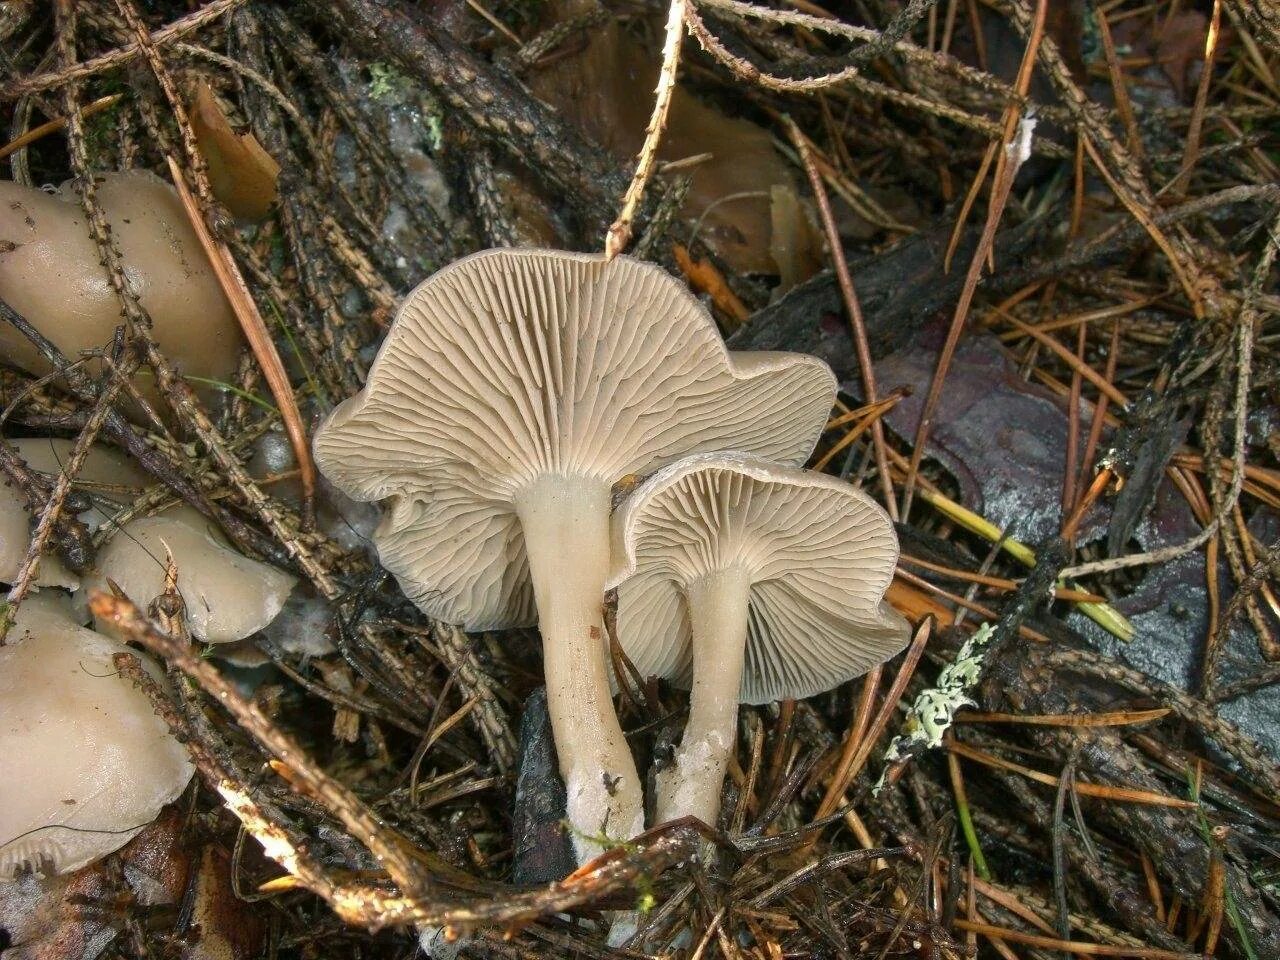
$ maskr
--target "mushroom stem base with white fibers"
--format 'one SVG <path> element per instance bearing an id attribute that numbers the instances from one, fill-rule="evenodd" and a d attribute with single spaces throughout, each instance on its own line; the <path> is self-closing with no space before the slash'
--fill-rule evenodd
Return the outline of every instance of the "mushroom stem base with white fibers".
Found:
<path id="1" fill-rule="evenodd" d="M 603 837 L 615 842 L 629 839 L 643 830 L 643 800 L 638 773 L 613 705 L 607 669 L 602 614 L 605 580 L 609 572 L 610 548 L 609 528 L 610 484 L 600 479 L 560 474 L 543 476 L 518 494 L 515 505 L 521 523 L 542 636 L 548 705 L 560 770 L 566 786 L 568 818 L 572 826 L 574 849 L 581 864 L 607 849 Z"/>
<path id="2" fill-rule="evenodd" d="M 657 775 L 655 814 L 658 824 L 692 814 L 714 828 L 719 810 L 722 787 L 734 738 L 747 634 L 751 576 L 744 570 L 731 567 L 712 572 L 690 584 L 686 592 L 692 637 L 693 679 L 690 695 L 690 716 L 671 766 Z"/>

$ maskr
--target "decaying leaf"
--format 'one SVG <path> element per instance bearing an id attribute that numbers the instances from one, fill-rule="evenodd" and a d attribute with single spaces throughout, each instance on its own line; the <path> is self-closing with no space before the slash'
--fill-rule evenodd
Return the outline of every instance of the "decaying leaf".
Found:
<path id="1" fill-rule="evenodd" d="M 698 292 L 707 294 L 720 312 L 726 316 L 728 329 L 734 329 L 747 319 L 749 312 L 738 296 L 730 289 L 722 274 L 707 259 L 695 261 L 683 245 L 677 244 L 673 246 L 673 254 L 677 264 L 691 287 Z"/>
<path id="2" fill-rule="evenodd" d="M 711 158 L 688 169 L 693 181 L 681 214 L 698 225 L 698 237 L 736 272 L 770 274 L 778 272 L 771 251 L 771 190 L 776 184 L 794 189 L 796 179 L 766 130 L 744 119 L 730 117 L 677 86 L 659 156 L 665 162 L 711 153 Z M 553 106 L 585 134 L 621 160 L 632 160 L 640 146 L 649 117 L 659 68 L 657 54 L 624 31 L 615 19 L 591 30 L 582 49 L 531 72 L 527 80 L 536 95 Z M 597 7 L 596 0 L 555 0 L 547 5 L 544 22 L 548 24 L 579 17 Z"/>
<path id="3" fill-rule="evenodd" d="M 211 186 L 215 195 L 237 220 L 255 222 L 265 218 L 277 196 L 277 184 L 280 167 L 250 133 L 237 134 L 232 127 L 207 82 L 200 80 L 195 85 L 190 110 L 190 118 L 200 151 L 206 161 Z"/>
<path id="4" fill-rule="evenodd" d="M 771 227 L 769 252 L 776 265 L 780 281 L 774 293 L 780 295 L 815 275 L 822 269 L 824 260 L 822 238 L 794 187 L 786 184 L 774 184 L 770 190 L 770 207 Z"/>
<path id="5" fill-rule="evenodd" d="M 260 954 L 265 934 L 265 925 L 234 892 L 231 881 L 231 858 L 226 852 L 211 844 L 203 850 L 196 879 L 189 924 L 182 936 L 183 943 L 182 960 L 247 960 Z"/>

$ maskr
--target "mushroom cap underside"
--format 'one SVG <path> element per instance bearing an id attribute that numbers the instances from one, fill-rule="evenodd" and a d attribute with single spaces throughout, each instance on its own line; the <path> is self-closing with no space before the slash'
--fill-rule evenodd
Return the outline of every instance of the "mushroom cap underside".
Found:
<path id="1" fill-rule="evenodd" d="M 317 433 L 313 447 L 321 470 L 350 496 L 363 500 L 393 498 L 375 538 L 383 565 L 397 577 L 407 596 L 432 616 L 476 630 L 530 625 L 537 620 L 514 498 L 535 481 L 552 475 L 595 480 L 605 487 L 630 474 L 646 472 L 691 453 L 732 448 L 787 462 L 801 463 L 814 448 L 834 399 L 835 381 L 827 364 L 805 354 L 728 352 L 709 314 L 684 285 L 657 266 L 632 259 L 538 250 L 492 250 L 466 257 L 432 276 L 406 298 L 360 393 L 340 405 Z"/>
<path id="2" fill-rule="evenodd" d="M 613 517 L 614 563 L 609 585 L 618 587 L 617 638 L 642 676 L 661 676 L 687 688 L 692 680 L 692 636 L 685 595 L 688 585 L 725 568 L 744 571 L 752 584 L 740 702 L 755 704 L 815 695 L 861 674 L 899 652 L 907 642 L 910 625 L 883 600 L 897 562 L 898 545 L 891 521 L 867 494 L 834 477 L 775 464 L 737 453 L 715 453 L 687 458 L 657 472 L 633 491 Z"/>

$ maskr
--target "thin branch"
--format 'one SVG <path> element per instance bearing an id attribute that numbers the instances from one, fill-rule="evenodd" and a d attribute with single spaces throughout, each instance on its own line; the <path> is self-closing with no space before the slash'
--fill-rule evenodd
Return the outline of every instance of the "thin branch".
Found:
<path id="1" fill-rule="evenodd" d="M 633 176 L 627 188 L 619 215 L 605 233 L 605 258 L 610 261 L 626 248 L 632 236 L 635 215 L 655 166 L 658 152 L 676 85 L 688 0 L 671 0 L 665 38 L 661 67 L 655 92 L 654 104 L 642 146 L 638 155 Z"/>

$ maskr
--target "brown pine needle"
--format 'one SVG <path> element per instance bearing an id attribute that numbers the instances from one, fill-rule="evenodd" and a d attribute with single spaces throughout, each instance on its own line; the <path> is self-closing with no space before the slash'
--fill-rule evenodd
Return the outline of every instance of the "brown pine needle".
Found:
<path id="1" fill-rule="evenodd" d="M 908 518 L 917 476 L 926 449 L 935 411 L 982 272 L 983 264 L 990 258 L 996 232 L 1025 151 L 1030 152 L 1030 126 L 1020 133 L 1023 121 L 1020 104 L 1010 104 L 1005 113 L 1003 134 L 983 229 L 971 259 L 945 342 L 940 352 L 928 394 L 921 411 L 902 493 L 900 516 Z M 1033 69 L 1044 34 L 1048 0 L 1037 0 L 1032 29 L 1014 88 L 1023 97 L 1029 88 Z M 1025 135 L 1026 143 L 1017 142 Z"/>
<path id="2" fill-rule="evenodd" d="M 4 159 L 14 152 L 66 126 L 66 117 L 56 117 L 22 134 L 0 148 L 0 159 Z M 87 118 L 112 106 L 122 98 L 124 94 L 112 94 L 101 98 L 85 106 L 81 112 L 82 118 Z"/>
<path id="3" fill-rule="evenodd" d="M 1135 960 L 1200 960 L 1202 954 L 1178 952 L 1154 948 L 1079 942 L 1026 933 L 958 918 L 953 922 L 961 929 L 1049 950 L 1060 950 L 1085 956 L 1128 958 Z"/>
<path id="4" fill-rule="evenodd" d="M 1076 727 L 1095 727 L 1129 725 L 1149 722 L 1161 719 L 1172 711 L 1168 708 L 1156 708 L 1147 710 L 1129 711 L 1113 711 L 1083 714 L 1057 714 L 1027 715 L 993 712 L 963 711 L 956 714 L 953 723 L 1004 723 L 1049 726 Z"/>
<path id="5" fill-rule="evenodd" d="M 226 245 L 214 239 L 206 226 L 197 202 L 187 186 L 181 170 L 174 158 L 170 155 L 167 159 L 173 181 L 193 229 L 199 238 L 219 282 L 232 307 L 271 390 L 299 467 L 299 474 L 303 495 L 303 528 L 310 528 L 314 517 L 314 500 L 316 481 L 315 467 L 293 390 L 282 362 L 254 300 Z"/>
<path id="6" fill-rule="evenodd" d="M 861 308 L 843 250 L 843 246 L 822 178 L 807 139 L 790 117 L 784 117 L 784 124 L 802 162 L 817 205 L 840 290 L 849 319 L 865 397 L 869 404 L 877 401 L 876 379 Z M 893 521 L 899 518 L 886 451 L 887 445 L 882 424 L 877 417 L 870 422 L 878 474 L 886 509 Z"/>
<path id="7" fill-rule="evenodd" d="M 1004 591 L 1014 591 L 1020 586 L 1019 581 L 972 572 L 934 563 L 902 553 L 899 559 L 903 562 L 955 578 L 995 588 Z M 1063 587 L 1056 587 L 1052 593 L 1056 599 L 1081 603 L 1107 603 L 1104 597 L 1084 591 Z"/>
<path id="8" fill-rule="evenodd" d="M 1194 809 L 1199 805 L 1195 802 L 1149 791 L 1094 784 L 1077 780 L 1074 787 L 1079 794 L 1113 801 L 1173 807 L 1184 809 Z M 963 757 L 988 766 L 1018 773 L 1034 781 L 1050 786 L 1058 786 L 1059 778 L 983 752 L 953 739 L 948 739 L 945 743 L 946 749 Z"/>

